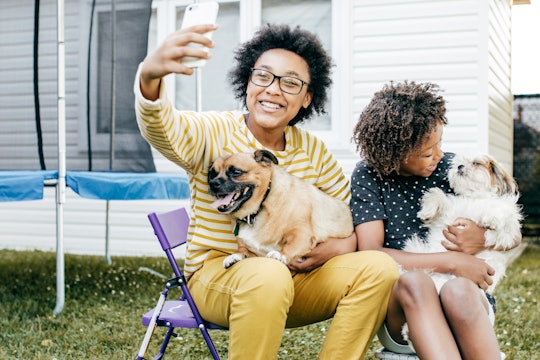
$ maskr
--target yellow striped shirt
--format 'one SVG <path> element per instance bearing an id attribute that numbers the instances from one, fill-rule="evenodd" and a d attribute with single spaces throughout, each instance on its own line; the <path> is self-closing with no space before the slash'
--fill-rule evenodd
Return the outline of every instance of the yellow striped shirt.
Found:
<path id="1" fill-rule="evenodd" d="M 134 90 L 136 97 L 135 106 L 139 127 L 143 136 L 151 145 L 168 159 L 186 170 L 189 180 L 191 196 L 191 218 L 184 271 L 187 278 L 201 267 L 208 254 L 209 250 L 214 249 L 229 253 L 236 252 L 237 246 L 233 232 L 234 222 L 229 215 L 221 214 L 210 205 L 215 199 L 209 194 L 207 176 L 209 167 L 213 160 L 223 155 L 241 152 L 252 152 L 257 149 L 264 149 L 247 128 L 243 114 L 238 111 L 214 111 L 204 112 L 180 111 L 174 108 L 167 97 L 163 83 L 160 92 L 160 98 L 155 101 L 149 101 L 142 96 L 139 85 L 139 77 L 137 73 Z M 330 195 L 348 202 L 350 197 L 350 188 L 348 180 L 344 175 L 340 166 L 321 140 L 300 128 L 288 126 L 285 130 L 286 147 L 284 151 L 272 151 L 278 158 L 280 167 L 285 168 L 288 172 L 313 184 Z"/>

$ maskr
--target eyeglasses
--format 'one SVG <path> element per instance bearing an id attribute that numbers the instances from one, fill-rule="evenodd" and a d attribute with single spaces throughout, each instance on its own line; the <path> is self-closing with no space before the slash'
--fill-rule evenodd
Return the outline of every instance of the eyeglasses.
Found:
<path id="1" fill-rule="evenodd" d="M 250 79 L 252 83 L 258 86 L 265 87 L 269 87 L 273 83 L 275 79 L 278 79 L 279 88 L 286 93 L 295 95 L 300 93 L 304 85 L 308 85 L 310 84 L 298 78 L 287 76 L 278 76 L 266 70 L 253 68 L 251 70 L 251 75 Z"/>

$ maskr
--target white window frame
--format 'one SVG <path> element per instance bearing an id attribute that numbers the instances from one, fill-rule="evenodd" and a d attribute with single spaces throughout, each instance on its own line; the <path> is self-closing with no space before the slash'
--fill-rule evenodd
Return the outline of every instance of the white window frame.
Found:
<path id="1" fill-rule="evenodd" d="M 79 105 L 78 109 L 79 117 L 78 128 L 80 136 L 78 144 L 80 153 L 86 153 L 88 149 L 87 126 L 87 116 L 86 112 L 87 104 L 86 96 L 87 92 L 88 41 L 90 24 L 90 16 L 88 16 L 92 9 L 92 0 L 80 0 L 81 21 L 80 28 L 80 37 L 85 40 L 79 42 L 79 79 L 85 79 L 79 82 Z M 98 74 L 97 68 L 99 65 L 97 60 L 98 52 L 97 35 L 99 31 L 98 26 L 98 19 L 99 13 L 107 13 L 111 11 L 111 5 L 97 1 L 94 11 L 94 21 L 92 39 L 91 58 L 91 71 L 90 88 L 88 89 L 91 106 L 90 113 L 91 134 L 94 151 L 94 154 L 101 154 L 108 157 L 110 137 L 110 133 L 98 133 L 97 128 L 98 127 L 97 120 L 98 114 L 97 109 L 98 105 L 97 96 L 99 83 L 97 82 Z M 115 5 L 115 11 L 131 10 L 140 9 L 140 6 L 126 1 L 118 1 Z M 116 133 L 115 137 L 122 137 L 123 133 Z"/>

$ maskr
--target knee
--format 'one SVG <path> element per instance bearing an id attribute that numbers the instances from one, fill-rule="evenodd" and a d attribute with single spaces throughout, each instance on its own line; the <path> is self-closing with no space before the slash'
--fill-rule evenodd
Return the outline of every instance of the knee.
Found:
<path id="1" fill-rule="evenodd" d="M 422 271 L 410 271 L 401 275 L 396 284 L 395 290 L 403 308 L 418 307 L 423 307 L 425 302 L 433 298 L 438 298 L 435 286 L 429 275 Z"/>
<path id="2" fill-rule="evenodd" d="M 389 284 L 393 287 L 393 286 L 399 278 L 399 272 L 398 267 L 394 259 L 387 254 L 382 252 L 381 251 L 377 258 L 377 262 L 380 268 L 380 273 L 384 281 Z"/>
<path id="3" fill-rule="evenodd" d="M 458 277 L 453 279 L 446 282 L 441 289 L 441 298 L 451 300 L 458 300 L 463 298 L 467 298 L 474 290 L 478 290 L 478 287 L 471 281 L 462 277 Z"/>
<path id="4" fill-rule="evenodd" d="M 392 287 L 399 277 L 398 268 L 396 262 L 386 253 L 379 251 L 362 251 L 351 254 L 358 254 L 362 259 L 355 258 L 356 263 L 362 265 L 362 270 L 368 272 L 374 279 L 378 279 L 381 283 L 385 283 Z"/>
<path id="5" fill-rule="evenodd" d="M 245 265 L 242 271 L 244 276 L 238 277 L 238 283 L 232 296 L 237 299 L 248 298 L 252 306 L 261 307 L 266 306 L 270 308 L 277 306 L 291 306 L 294 296 L 294 287 L 290 271 L 283 263 L 275 260 L 262 257 L 256 257 L 243 260 L 233 266 L 236 266 L 240 264 Z"/>
<path id="6" fill-rule="evenodd" d="M 441 303 L 445 313 L 449 317 L 461 321 L 467 321 L 475 318 L 479 312 L 483 312 L 484 308 L 481 300 L 482 294 L 477 286 L 470 280 L 463 278 L 456 278 L 447 282 L 442 288 L 440 294 Z"/>

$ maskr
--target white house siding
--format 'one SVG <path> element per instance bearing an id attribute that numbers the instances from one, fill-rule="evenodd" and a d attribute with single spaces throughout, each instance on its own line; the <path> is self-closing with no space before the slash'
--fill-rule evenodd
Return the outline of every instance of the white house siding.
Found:
<path id="1" fill-rule="evenodd" d="M 0 4 L 0 77 L 2 81 L 0 88 L 0 169 L 39 169 L 34 120 L 32 54 L 34 0 L 2 0 Z M 56 250 L 56 210 L 55 189 L 45 188 L 45 197 L 42 201 L 0 202 L 0 248 Z M 40 5 L 39 62 L 39 86 L 44 145 L 52 144 L 45 156 L 47 169 L 57 169 L 57 95 L 57 0 L 43 0 Z M 111 201 L 109 221 L 110 255 L 162 255 L 145 214 L 153 211 L 163 211 L 187 205 L 187 201 Z M 81 83 L 85 78 L 86 64 L 80 62 L 86 49 L 79 40 L 82 36 L 86 37 L 88 23 L 81 20 L 80 11 L 88 11 L 91 1 L 65 0 L 66 109 L 66 127 L 68 143 L 66 152 L 71 155 L 78 154 L 78 147 L 81 140 L 79 118 L 84 115 L 79 106 L 79 100 L 84 99 Z M 64 206 L 64 248 L 67 253 L 83 253 L 103 255 L 105 250 L 106 218 L 106 201 L 83 199 L 68 189 L 66 202 Z M 15 163 L 11 159 L 13 154 L 25 153 L 24 160 Z M 68 161 L 69 168 L 74 169 L 73 165 Z"/>
<path id="2" fill-rule="evenodd" d="M 18 163 L 13 164 L 13 168 L 27 169 L 31 168 L 38 169 L 39 165 L 36 148 L 34 105 L 32 94 L 33 88 L 33 75 L 31 70 L 33 66 L 32 53 L 33 29 L 33 1 L 6 0 L 1 3 L 0 20 L 0 77 L 2 81 L 0 88 L 0 153 L 4 155 L 0 157 L 0 169 L 10 165 L 10 159 L 16 152 L 21 158 Z M 54 81 L 56 77 L 55 65 L 56 53 L 53 48 L 44 43 L 40 50 L 43 56 L 40 60 L 42 85 L 40 86 L 46 95 L 42 98 L 44 142 L 54 140 L 49 137 L 55 133 L 55 129 L 47 119 L 57 116 L 54 105 L 55 99 L 51 96 L 56 85 Z M 41 37 L 46 43 L 48 38 L 53 39 L 55 35 L 56 22 L 47 20 L 47 6 L 43 6 L 43 20 L 40 26 L 42 30 Z"/>
<path id="3" fill-rule="evenodd" d="M 512 109 L 513 95 L 511 89 L 511 32 L 507 30 L 511 27 L 511 8 L 508 1 L 496 0 L 490 0 L 487 24 L 489 31 L 487 37 L 487 89 L 488 103 L 487 107 L 488 137 L 486 150 L 505 164 L 507 169 L 511 172 L 513 168 L 513 122 Z"/>
<path id="4" fill-rule="evenodd" d="M 1 80 L 0 93 L 0 169 L 40 169 L 37 151 L 33 90 L 33 58 L 34 0 L 3 0 L 0 4 L 0 76 Z M 48 169 L 57 169 L 57 55 L 57 0 L 46 0 L 40 2 L 39 37 L 39 88 L 45 162 Z M 66 74 L 66 138 L 72 140 L 66 144 L 68 153 L 77 154 L 78 109 L 79 77 L 79 50 L 78 46 L 79 30 L 78 1 L 67 0 L 65 8 Z M 10 160 L 15 152 L 20 160 L 16 163 Z"/>
<path id="5" fill-rule="evenodd" d="M 419 82 L 429 81 L 439 84 L 447 101 L 449 125 L 445 128 L 444 149 L 450 151 L 477 151 L 490 152 L 506 163 L 511 170 L 512 133 L 511 100 L 509 73 L 510 69 L 510 2 L 501 0 L 427 0 L 423 1 L 387 0 L 373 1 L 359 0 L 354 2 L 352 70 L 353 74 L 353 116 L 355 120 L 374 92 L 390 81 L 413 80 Z"/>
<path id="6" fill-rule="evenodd" d="M 45 192 L 45 199 L 38 201 L 8 202 L 0 202 L 0 213 L 2 218 L 0 222 L 0 248 L 6 248 L 22 250 L 27 249 L 38 249 L 46 251 L 56 251 L 56 229 L 55 192 L 54 188 L 47 188 Z M 171 210 L 177 207 L 188 206 L 187 201 L 175 200 L 160 201 L 156 200 L 143 200 L 139 201 L 110 201 L 109 230 L 109 251 L 111 256 L 122 255 L 162 255 L 163 253 L 156 240 L 146 215 L 150 212 Z M 106 213 L 106 201 L 82 199 L 68 189 L 67 199 L 64 208 L 64 248 L 66 253 L 77 253 L 101 255 L 105 255 Z"/>
<path id="7" fill-rule="evenodd" d="M 352 7 L 347 12 L 351 20 L 349 85 L 352 106 L 344 111 L 343 127 L 351 128 L 374 92 L 391 80 L 432 81 L 440 85 L 448 102 L 449 125 L 445 134 L 445 149 L 453 151 L 475 150 L 488 151 L 511 165 L 512 129 L 509 67 L 510 7 L 508 1 L 498 0 L 409 0 L 353 0 L 342 3 Z M 9 162 L 9 152 L 28 151 L 28 156 L 21 168 L 38 168 L 35 152 L 34 117 L 32 95 L 32 69 L 31 36 L 33 24 L 33 0 L 2 0 L 0 6 L 0 77 L 10 80 L 10 87 L 0 87 L 0 162 Z M 56 245 L 55 188 L 46 188 L 44 201 L 0 202 L 0 248 L 55 250 Z M 188 203 L 185 201 L 110 201 L 110 255 L 161 255 L 146 217 L 147 212 L 169 210 Z M 82 199 L 68 189 L 67 200 L 64 207 L 64 247 L 66 252 L 104 255 L 105 241 L 105 201 Z M 56 0 L 42 0 L 41 4 L 40 37 L 40 89 L 45 142 L 56 144 Z M 78 104 L 82 98 L 79 81 L 84 75 L 80 53 L 84 51 L 77 42 L 85 25 L 77 15 L 83 9 L 88 9 L 88 5 L 78 0 L 66 0 L 66 56 L 67 132 L 79 132 L 81 111 Z M 346 170 L 351 171 L 358 156 L 340 150 L 337 155 Z M 158 170 L 177 171 L 168 163 L 156 159 Z M 46 154 L 48 169 L 56 168 L 55 154 Z M 67 143 L 67 153 L 77 153 L 77 143 Z M 22 125 L 28 122 L 30 130 L 21 137 Z M 17 131 L 17 140 L 12 136 Z"/>

